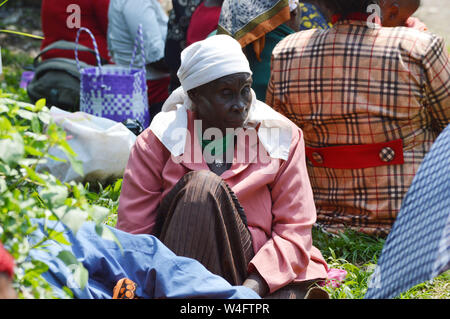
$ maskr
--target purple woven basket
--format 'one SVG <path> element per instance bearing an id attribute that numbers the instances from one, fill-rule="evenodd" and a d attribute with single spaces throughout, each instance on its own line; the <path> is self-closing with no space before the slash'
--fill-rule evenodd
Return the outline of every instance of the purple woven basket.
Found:
<path id="1" fill-rule="evenodd" d="M 145 61 L 143 45 L 143 41 L 142 24 L 139 27 L 132 58 L 129 67 L 115 66 L 110 66 L 106 67 L 101 65 L 100 57 L 96 41 L 89 29 L 83 27 L 78 30 L 76 41 L 75 57 L 81 75 L 80 92 L 80 111 L 97 116 L 107 118 L 119 122 L 129 119 L 138 120 L 145 128 L 149 126 L 150 122 L 146 78 Z M 78 42 L 79 36 L 82 31 L 87 32 L 91 36 L 96 54 L 98 66 L 85 68 L 81 69 L 78 58 Z M 136 54 L 139 45 L 142 61 L 142 68 L 132 68 Z"/>

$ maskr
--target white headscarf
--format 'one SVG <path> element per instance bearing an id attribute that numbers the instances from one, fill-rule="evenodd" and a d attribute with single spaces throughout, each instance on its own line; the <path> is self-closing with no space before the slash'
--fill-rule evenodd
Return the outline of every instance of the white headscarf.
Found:
<path id="1" fill-rule="evenodd" d="M 231 74 L 240 73 L 247 73 L 252 74 L 248 61 L 239 43 L 229 35 L 216 35 L 194 43 L 181 52 L 181 64 L 177 74 L 182 85 L 173 92 L 165 102 L 160 113 L 156 115 L 149 128 L 175 157 L 184 153 L 184 143 L 186 136 L 174 135 L 170 132 L 178 128 L 187 128 L 187 109 L 191 109 L 192 103 L 186 92 L 194 88 Z M 256 127 L 259 123 L 258 137 L 271 157 L 287 160 L 292 136 L 292 130 L 290 122 L 283 116 L 264 103 L 257 100 L 255 94 L 252 89 L 252 103 L 244 127 Z M 270 129 L 277 129 L 277 134 L 271 134 Z M 269 136 L 277 136 L 277 140 L 273 141 Z"/>
<path id="2" fill-rule="evenodd" d="M 185 92 L 189 90 L 225 76 L 236 73 L 244 72 L 252 74 L 248 61 L 241 48 L 240 44 L 236 40 L 229 36 L 225 35 L 217 35 L 192 44 L 181 52 L 181 64 L 177 74 L 181 84 Z"/>

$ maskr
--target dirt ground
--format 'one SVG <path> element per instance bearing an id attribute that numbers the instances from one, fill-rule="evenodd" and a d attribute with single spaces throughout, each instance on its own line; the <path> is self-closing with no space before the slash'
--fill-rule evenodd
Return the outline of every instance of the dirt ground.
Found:
<path id="1" fill-rule="evenodd" d="M 25 32 L 42 36 L 40 17 L 40 0 L 17 0 L 6 2 L 0 9 L 0 29 L 5 29 Z M 450 0 L 422 0 L 422 7 L 414 14 L 427 24 L 429 30 L 442 36 L 446 39 L 447 46 L 450 50 Z M 33 56 L 39 52 L 40 40 L 31 39 L 21 36 L 3 33 L 0 33 L 0 47 L 6 47 L 13 51 L 21 51 Z M 171 9 L 171 0 L 159 0 L 166 12 Z"/>

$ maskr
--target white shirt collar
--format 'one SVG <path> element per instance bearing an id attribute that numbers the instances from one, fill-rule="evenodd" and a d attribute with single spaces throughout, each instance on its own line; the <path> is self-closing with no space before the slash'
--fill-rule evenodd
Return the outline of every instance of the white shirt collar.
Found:
<path id="1" fill-rule="evenodd" d="M 252 89 L 252 103 L 247 120 L 244 124 L 244 128 L 256 127 L 260 124 L 258 131 L 258 138 L 266 150 L 270 157 L 284 160 L 288 160 L 292 137 L 292 124 L 283 116 L 264 103 L 257 100 L 255 94 Z M 178 156 L 183 154 L 185 150 L 186 136 L 188 134 L 187 123 L 187 110 L 191 108 L 191 102 L 181 87 L 172 93 L 163 106 L 162 111 L 155 116 L 150 125 L 150 129 L 166 148 L 170 151 L 173 156 Z"/>

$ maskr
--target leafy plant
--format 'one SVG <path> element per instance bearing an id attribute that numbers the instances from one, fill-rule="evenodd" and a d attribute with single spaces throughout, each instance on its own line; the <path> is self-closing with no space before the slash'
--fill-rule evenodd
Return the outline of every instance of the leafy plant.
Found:
<path id="1" fill-rule="evenodd" d="M 14 285 L 21 298 L 54 298 L 51 288 L 40 275 L 49 269 L 46 264 L 28 257 L 31 249 L 44 249 L 49 240 L 62 245 L 69 244 L 61 233 L 48 226 L 45 227 L 46 237 L 36 243 L 30 242 L 30 236 L 37 228 L 34 219 L 53 220 L 62 223 L 75 233 L 86 220 L 95 220 L 97 233 L 102 237 L 114 240 L 120 245 L 112 233 L 103 223 L 110 213 L 109 209 L 104 206 L 92 204 L 88 198 L 89 193 L 82 184 L 73 182 L 63 183 L 47 172 L 36 172 L 36 166 L 48 159 L 61 160 L 48 154 L 49 149 L 55 147 L 60 148 L 67 156 L 73 168 L 82 175 L 82 166 L 67 142 L 65 132 L 53 122 L 48 109 L 45 105 L 45 101 L 41 100 L 34 105 L 19 102 L 9 99 L 10 95 L 0 93 L 0 240 L 13 256 L 16 262 Z M 87 280 L 87 271 L 69 250 L 65 250 L 56 257 L 71 267 L 79 286 L 83 288 Z M 69 298 L 71 291 L 66 289 Z"/>
<path id="2" fill-rule="evenodd" d="M 339 234 L 332 234 L 315 227 L 313 230 L 313 243 L 322 253 L 328 264 L 329 268 L 333 268 L 345 270 L 347 274 L 346 278 L 337 285 L 328 284 L 322 288 L 327 291 L 332 299 L 362 299 L 367 291 L 371 276 L 375 269 L 379 257 L 380 257 L 385 240 L 381 238 L 360 233 L 352 230 L 348 230 Z M 401 299 L 450 298 L 450 270 L 432 280 L 415 286 L 400 295 L 397 298 Z"/>
<path id="3" fill-rule="evenodd" d="M 346 260 L 354 264 L 364 264 L 368 262 L 375 262 L 379 256 L 383 247 L 385 239 L 357 232 L 353 230 L 349 229 L 338 235 L 329 233 L 315 227 L 313 230 L 314 245 L 321 251 L 325 258 L 337 256 L 341 259 Z"/>
<path id="4" fill-rule="evenodd" d="M 19 87 L 19 85 L 24 66 L 32 64 L 33 59 L 27 55 L 23 53 L 14 53 L 7 49 L 2 47 L 1 50 L 3 69 L 3 79 L 0 83 L 0 89 L 4 91 L 4 92 L 8 92 L 9 96 L 15 100 L 25 102 L 30 102 L 29 97 L 25 89 Z"/>
<path id="5" fill-rule="evenodd" d="M 331 299 L 362 299 L 367 291 L 369 279 L 375 269 L 376 263 L 369 262 L 359 266 L 353 264 L 342 258 L 338 258 L 331 249 L 332 254 L 327 260 L 328 266 L 331 268 L 344 269 L 347 273 L 345 280 L 338 285 L 327 285 L 323 287 L 330 295 Z"/>
<path id="6" fill-rule="evenodd" d="M 111 227 L 115 227 L 117 220 L 117 214 L 120 194 L 122 186 L 123 179 L 119 179 L 114 182 L 110 184 L 105 187 L 99 183 L 97 187 L 92 187 L 88 182 L 85 186 L 85 189 L 89 191 L 86 195 L 89 200 L 91 204 L 97 205 L 105 207 L 110 211 L 106 219 L 105 223 Z M 94 188 L 94 190 L 90 189 Z"/>

